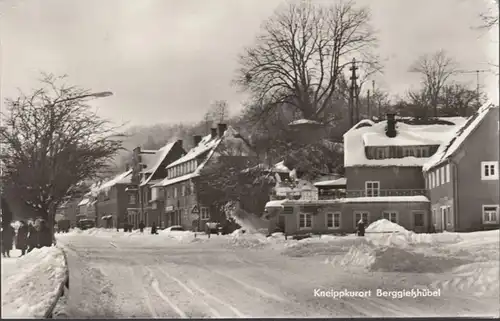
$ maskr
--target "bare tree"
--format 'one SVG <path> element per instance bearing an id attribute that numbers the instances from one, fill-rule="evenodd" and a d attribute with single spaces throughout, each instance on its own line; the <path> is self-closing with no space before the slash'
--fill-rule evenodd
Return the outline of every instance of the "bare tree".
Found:
<path id="1" fill-rule="evenodd" d="M 283 10 L 278 10 L 263 26 L 262 33 L 257 37 L 255 45 L 246 49 L 239 59 L 240 67 L 236 81 L 242 89 L 250 93 L 257 104 L 264 106 L 261 118 L 266 116 L 274 108 L 285 103 L 299 110 L 305 119 L 320 120 L 327 107 L 331 106 L 331 100 L 336 90 L 339 78 L 350 64 L 353 57 L 357 58 L 358 64 L 370 73 L 380 70 L 380 66 L 372 51 L 377 40 L 369 24 L 371 16 L 366 8 L 356 8 L 353 1 L 342 2 L 329 6 L 322 6 L 305 1 L 300 3 L 292 2 Z"/>
<path id="2" fill-rule="evenodd" d="M 0 138 L 3 144 L 0 156 L 4 166 L 2 179 L 7 191 L 7 195 L 10 200 L 19 201 L 35 210 L 43 218 L 53 220 L 57 206 L 66 198 L 76 193 L 80 182 L 103 175 L 121 146 L 121 141 L 116 137 L 120 135 L 115 127 L 95 114 L 85 102 L 89 99 L 105 96 L 110 93 L 92 93 L 74 86 L 68 87 L 62 83 L 64 78 L 51 75 L 44 75 L 41 88 L 29 94 L 20 93 L 19 98 L 7 100 L 7 111 L 2 114 L 4 126 L 0 132 Z"/>
<path id="3" fill-rule="evenodd" d="M 226 100 L 217 100 L 211 105 L 209 114 L 211 114 L 213 120 L 220 123 L 224 123 L 227 118 L 228 118 L 229 114 L 229 106 Z"/>
<path id="4" fill-rule="evenodd" d="M 499 15 L 499 0 L 495 0 L 496 4 L 495 8 L 490 8 L 486 11 L 480 14 L 480 18 L 482 22 L 480 26 L 480 28 L 489 30 L 499 26 L 499 19 L 498 21 Z"/>
<path id="5" fill-rule="evenodd" d="M 432 54 L 427 54 L 420 57 L 414 62 L 410 68 L 411 72 L 421 73 L 423 84 L 423 94 L 428 101 L 431 108 L 433 108 L 433 116 L 437 116 L 438 112 L 438 108 L 439 96 L 443 87 L 445 86 L 450 77 L 456 73 L 457 69 L 457 65 L 455 61 L 447 55 L 445 51 L 442 50 Z"/>
<path id="6" fill-rule="evenodd" d="M 467 117 L 473 114 L 487 99 L 487 95 L 483 92 L 478 92 L 461 83 L 454 83 L 444 87 L 440 96 L 440 115 L 445 116 L 456 116 Z"/>

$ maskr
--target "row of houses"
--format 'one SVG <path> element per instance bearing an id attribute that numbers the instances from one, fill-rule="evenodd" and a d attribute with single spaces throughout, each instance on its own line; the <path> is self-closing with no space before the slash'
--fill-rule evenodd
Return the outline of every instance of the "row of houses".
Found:
<path id="1" fill-rule="evenodd" d="M 363 119 L 344 134 L 344 157 L 345 177 L 316 182 L 312 191 L 310 184 L 298 180 L 292 189 L 281 183 L 280 188 L 285 191 L 285 195 L 276 193 L 266 207 L 268 214 L 270 232 L 278 229 L 290 234 L 297 233 L 352 233 L 356 228 L 356 223 L 361 219 L 368 223 L 384 218 L 417 232 L 440 231 L 469 231 L 499 228 L 499 110 L 497 106 L 485 105 L 468 119 L 457 117 L 440 118 L 432 124 L 419 125 L 398 117 L 394 114 L 387 114 L 386 120 L 378 122 Z"/>
<path id="2" fill-rule="evenodd" d="M 362 120 L 343 135 L 345 177 L 332 176 L 317 182 L 310 182 L 300 179 L 280 161 L 270 171 L 275 175 L 276 185 L 266 206 L 270 232 L 280 229 L 290 234 L 299 233 L 352 233 L 361 218 L 368 223 L 385 218 L 417 232 L 440 231 L 473 231 L 499 227 L 499 183 L 498 179 L 499 149 L 498 107 L 485 105 L 469 118 L 447 117 L 437 119 L 434 123 L 422 125 L 389 113 L 384 121 Z M 106 182 L 94 185 L 91 192 L 82 198 L 67 203 L 60 211 L 67 217 L 95 219 L 98 227 L 119 227 L 128 222 L 137 227 L 142 220 L 148 227 L 154 223 L 161 227 L 180 225 L 187 229 L 198 229 L 208 221 L 224 221 L 225 215 L 199 197 L 199 185 L 202 179 L 201 170 L 220 156 L 248 157 L 253 154 L 249 143 L 231 127 L 224 124 L 219 124 L 205 136 L 194 136 L 191 149 L 185 151 L 182 141 L 171 142 L 158 150 L 143 150 L 139 147 L 134 150 L 130 166 L 126 171 Z"/>
<path id="3" fill-rule="evenodd" d="M 195 135 L 192 142 L 194 147 L 186 151 L 183 146 L 183 140 L 172 141 L 158 150 L 144 150 L 139 147 L 134 149 L 129 168 L 124 172 L 105 182 L 93 185 L 90 192 L 80 199 L 76 199 L 66 202 L 59 210 L 60 216 L 71 220 L 74 224 L 82 218 L 95 220 L 98 227 L 119 228 L 126 224 L 132 224 L 136 229 L 141 221 L 147 226 L 154 224 L 162 228 L 174 225 L 180 225 L 187 229 L 195 229 L 202 228 L 207 221 L 223 221 L 225 216 L 201 199 L 198 191 L 202 169 L 221 156 L 228 157 L 248 157 L 253 153 L 247 141 L 233 128 L 224 124 L 218 124 L 216 128 L 212 128 L 209 134 L 205 136 Z"/>

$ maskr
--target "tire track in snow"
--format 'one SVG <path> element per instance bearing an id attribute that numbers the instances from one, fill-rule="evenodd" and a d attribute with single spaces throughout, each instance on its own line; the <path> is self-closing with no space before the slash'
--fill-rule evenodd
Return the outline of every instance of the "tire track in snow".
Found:
<path id="1" fill-rule="evenodd" d="M 157 270 L 166 277 L 172 280 L 176 283 L 188 293 L 195 300 L 200 300 L 195 302 L 199 302 L 202 304 L 209 310 L 213 317 L 217 318 L 221 318 L 222 316 L 218 311 L 211 306 L 202 298 L 197 295 L 196 294 L 192 289 L 188 287 L 188 285 L 179 280 L 163 270 L 159 269 Z"/>
<path id="2" fill-rule="evenodd" d="M 162 300 L 169 305 L 171 309 L 175 311 L 179 316 L 183 318 L 187 318 L 188 317 L 186 313 L 182 310 L 166 295 L 162 292 L 160 288 L 159 281 L 154 277 L 154 273 L 149 267 L 145 267 L 145 269 L 149 272 L 149 276 L 151 279 L 151 285 L 152 287 Z"/>
<path id="3" fill-rule="evenodd" d="M 244 318 L 248 318 L 248 317 L 233 306 L 225 302 L 220 299 L 209 293 L 192 280 L 188 280 L 192 287 L 205 296 L 224 306 L 232 311 L 237 317 Z"/>
<path id="4" fill-rule="evenodd" d="M 154 319 L 159 317 L 152 303 L 151 295 L 147 290 L 144 284 L 145 283 L 141 283 L 139 287 L 142 290 L 144 299 L 145 299 L 146 306 L 148 309 L 148 311 Z M 142 273 L 136 273 L 139 271 L 135 271 L 134 267 L 130 267 L 131 275 L 138 276 L 136 275 L 141 275 L 142 277 Z M 137 282 L 137 279 L 133 278 L 133 282 L 136 284 L 140 282 Z M 143 279 L 141 276 L 141 280 Z"/>

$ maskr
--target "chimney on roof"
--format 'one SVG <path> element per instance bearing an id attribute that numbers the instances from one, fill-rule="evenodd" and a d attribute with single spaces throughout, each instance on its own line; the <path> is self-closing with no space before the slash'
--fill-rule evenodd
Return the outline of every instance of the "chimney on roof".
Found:
<path id="1" fill-rule="evenodd" d="M 217 137 L 217 128 L 211 128 L 211 137 L 212 139 L 216 137 Z"/>
<path id="2" fill-rule="evenodd" d="M 218 123 L 218 136 L 221 137 L 222 137 L 225 132 L 227 129 L 227 124 L 220 123 L 219 125 Z"/>
<path id="3" fill-rule="evenodd" d="M 386 131 L 386 135 L 391 138 L 396 137 L 396 124 L 395 113 L 390 112 L 392 113 L 386 113 L 387 124 Z"/>
<path id="4" fill-rule="evenodd" d="M 177 143 L 181 146 L 179 147 L 183 147 L 183 140 L 177 140 Z"/>
<path id="5" fill-rule="evenodd" d="M 196 146 L 201 142 L 202 138 L 202 136 L 198 135 L 194 135 L 193 138 L 194 146 Z"/>

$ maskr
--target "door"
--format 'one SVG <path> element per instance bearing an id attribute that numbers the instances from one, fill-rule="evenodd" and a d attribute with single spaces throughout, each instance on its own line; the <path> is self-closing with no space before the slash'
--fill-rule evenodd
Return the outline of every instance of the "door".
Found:
<path id="1" fill-rule="evenodd" d="M 440 227 L 441 231 L 445 231 L 446 230 L 447 214 L 446 209 L 445 207 L 441 207 L 441 225 Z"/>
<path id="2" fill-rule="evenodd" d="M 285 215 L 278 215 L 278 227 L 280 230 L 280 232 L 285 232 L 286 220 L 286 219 Z"/>

